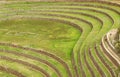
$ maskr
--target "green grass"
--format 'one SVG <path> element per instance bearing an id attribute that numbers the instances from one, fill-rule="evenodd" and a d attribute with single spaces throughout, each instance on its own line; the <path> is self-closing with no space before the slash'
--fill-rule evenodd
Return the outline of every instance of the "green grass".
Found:
<path id="1" fill-rule="evenodd" d="M 118 6 L 109 5 L 104 3 L 103 4 L 96 2 L 95 3 L 89 2 L 55 2 L 51 3 L 47 2 L 16 2 L 18 3 L 1 4 L 0 19 L 1 19 L 0 24 L 0 42 L 10 43 L 26 47 L 38 49 L 42 49 L 57 56 L 58 57 L 67 64 L 73 76 L 73 77 L 77 77 L 76 72 L 73 68 L 72 60 L 70 59 L 74 59 L 74 62 L 77 67 L 77 71 L 80 77 L 81 75 L 82 77 L 81 68 L 79 67 L 82 66 L 85 73 L 86 77 L 91 77 L 90 69 L 87 68 L 89 67 L 85 64 L 84 57 L 84 53 L 86 54 L 86 58 L 95 75 L 96 76 L 100 77 L 100 72 L 99 74 L 98 70 L 93 63 L 91 57 L 90 59 L 89 50 L 87 49 L 91 48 L 93 52 L 91 52 L 97 63 L 104 73 L 105 73 L 106 77 L 110 77 L 110 73 L 107 71 L 109 71 L 100 60 L 96 54 L 94 49 L 95 45 L 95 44 L 100 45 L 101 39 L 105 33 L 106 34 L 111 29 L 119 27 L 120 21 L 119 23 L 120 17 L 120 15 L 114 11 L 110 9 L 106 9 L 111 8 L 118 11 L 119 12 L 120 7 Z M 2 46 L 1 44 L 0 49 L 8 50 L 12 50 L 19 53 L 23 53 L 46 60 L 57 68 L 63 76 L 64 77 L 69 77 L 68 73 L 64 67 L 60 62 L 53 58 L 49 57 L 45 55 L 36 53 L 29 50 L 25 50 L 8 46 Z M 32 77 L 32 73 L 36 77 L 41 77 L 43 76 L 33 69 L 31 70 L 25 66 L 21 65 L 17 63 L 12 63 L 8 61 L 1 60 L 0 65 L 6 64 L 6 66 L 16 70 L 19 68 L 21 69 L 17 70 L 28 77 Z M 9 57 L 24 61 L 35 65 L 41 67 L 53 77 L 58 77 L 54 70 L 47 66 L 43 63 L 43 64 L 37 61 L 20 56 L 19 57 L 15 55 L 9 54 L 7 53 Z M 106 61 L 111 67 L 115 66 L 108 60 L 104 54 L 101 49 L 98 49 L 100 53 Z M 70 26 L 70 24 L 67 24 L 59 22 L 58 20 L 63 21 L 74 24 L 83 29 L 83 33 L 76 27 Z M 75 5 L 76 4 L 84 4 L 95 5 L 93 6 L 87 6 Z M 7 54 L 2 52 L 1 51 L 0 55 L 5 55 Z M 96 7 L 97 6 L 108 7 L 106 8 Z M 112 68 L 113 72 L 117 69 Z M 74 53 L 74 57 L 72 57 L 73 52 Z M 74 4 L 74 5 L 70 5 L 68 4 Z M 80 14 L 75 14 L 77 13 L 82 13 Z M 80 65 L 80 64 L 80 60 L 82 64 Z M 51 19 L 55 19 L 55 21 L 53 20 Z M 92 28 L 90 24 L 92 24 Z M 14 65 L 14 67 L 10 66 Z M 12 77 L 14 76 L 10 76 L 8 77 Z M 23 69 L 21 68 L 26 67 Z"/>
<path id="2" fill-rule="evenodd" d="M 2 21 L 0 24 L 0 32 L 1 30 L 0 35 L 1 35 L 0 38 L 1 38 L 0 41 L 3 42 L 13 43 L 18 44 L 24 46 L 35 48 L 39 48 L 51 51 L 56 54 L 60 56 L 65 58 L 69 58 L 71 56 L 69 56 L 72 49 L 72 48 L 76 42 L 80 35 L 80 31 L 71 26 L 62 23 L 44 20 L 40 20 L 40 21 L 36 19 L 23 19 L 19 18 L 19 19 L 16 20 L 16 19 Z M 63 55 L 63 54 L 67 54 L 68 55 Z"/>
<path id="3" fill-rule="evenodd" d="M 0 72 L 0 76 L 3 77 L 17 77 L 13 75 L 5 72 Z"/>

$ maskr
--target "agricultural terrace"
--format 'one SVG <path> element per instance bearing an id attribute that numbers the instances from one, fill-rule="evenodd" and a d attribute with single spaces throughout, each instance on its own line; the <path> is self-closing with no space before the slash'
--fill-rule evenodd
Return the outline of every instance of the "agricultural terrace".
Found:
<path id="1" fill-rule="evenodd" d="M 120 27 L 120 5 L 118 4 L 108 2 L 98 1 L 93 1 L 71 2 L 35 2 L 17 1 L 13 2 L 13 1 L 6 2 L 0 3 L 0 77 L 118 77 L 120 70 L 120 61 L 112 51 L 111 44 L 109 41 L 109 37 L 107 37 L 106 33 L 113 29 Z"/>

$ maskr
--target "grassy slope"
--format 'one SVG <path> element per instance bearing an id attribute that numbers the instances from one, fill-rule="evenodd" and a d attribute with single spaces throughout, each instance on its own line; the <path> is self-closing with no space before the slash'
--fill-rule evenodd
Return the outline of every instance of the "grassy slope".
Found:
<path id="1" fill-rule="evenodd" d="M 57 51 L 57 50 L 60 50 L 61 51 L 61 49 L 64 51 L 68 51 L 69 50 L 70 51 L 72 49 L 72 47 L 74 44 L 72 44 L 70 49 L 63 50 L 62 47 L 64 48 L 65 47 L 66 48 L 66 45 L 69 45 L 69 43 L 67 44 L 66 42 L 65 44 L 64 43 L 61 43 L 61 41 L 60 40 L 61 38 L 59 39 L 59 41 L 58 40 L 57 41 L 55 36 L 59 34 L 59 32 L 58 33 L 56 32 L 56 33 L 54 32 L 56 35 L 50 36 L 50 38 L 49 39 L 48 38 L 45 38 L 45 36 L 43 35 L 44 37 L 43 38 L 45 38 L 48 41 L 49 40 L 51 41 L 52 38 L 52 42 L 49 43 L 47 43 L 47 46 L 48 46 L 48 44 L 50 44 L 51 45 L 52 44 L 53 47 L 50 46 L 50 49 L 49 49 L 49 47 L 48 47 L 48 50 L 50 50 L 53 49 Z M 111 12 L 106 10 L 104 11 L 107 13 L 107 12 L 110 12 L 110 15 L 114 14 L 114 16 L 113 17 L 114 19 L 117 20 L 117 17 L 118 17 L 118 19 L 120 18 L 118 17 L 119 15 L 116 15 L 114 12 Z M 27 40 L 29 42 L 19 43 L 23 45 L 26 45 L 26 43 L 28 44 L 30 42 Z M 103 31 L 105 31 L 105 32 L 108 31 L 107 29 L 109 29 L 109 27 L 104 29 Z M 111 23 L 109 22 L 103 25 L 111 25 Z M 16 35 L 16 32 L 12 32 L 12 35 Z M 103 32 L 101 33 L 101 36 L 98 37 L 99 40 L 103 34 Z M 24 8 L 25 10 L 31 9 L 26 7 Z M 34 42 L 33 45 L 30 45 L 30 48 L 31 46 L 36 47 L 36 45 L 34 46 Z M 64 36 L 68 35 L 68 34 L 64 34 L 64 31 L 63 34 L 60 35 L 63 35 L 64 34 Z M 61 48 L 59 48 L 59 43 L 61 44 Z M 5 41 L 9 39 L 2 39 L 2 41 L 5 40 Z M 47 29 L 48 33 L 52 31 L 48 31 L 49 29 Z M 30 37 L 30 36 L 25 36 L 25 39 L 26 37 L 28 38 L 28 37 Z M 88 38 L 90 40 L 90 39 L 92 40 L 92 36 L 90 38 Z M 22 30 L 27 29 L 23 27 L 23 29 Z M 84 44 L 89 42 L 88 40 Z M 84 46 L 83 46 L 83 52 L 84 52 Z M 97 10 L 102 10 L 102 9 L 97 9 Z M 21 23 L 19 23 L 17 25 L 20 24 L 21 27 Z M 33 39 L 28 39 L 34 41 Z M 62 40 L 63 42 L 67 40 Z M 36 44 L 39 46 L 39 44 L 37 44 L 37 42 L 36 42 Z M 92 14 L 94 15 L 95 14 L 90 12 Z M 70 55 L 67 52 L 68 56 Z M 15 37 L 17 40 L 18 38 Z M 69 41 L 73 40 L 74 38 Z M 13 42 L 14 40 L 11 39 Z M 14 7 L 14 6 L 11 6 L 11 7 Z M 14 8 L 14 9 L 17 9 L 17 8 Z M 30 24 L 27 24 L 27 25 L 30 25 Z M 55 25 L 58 25 L 58 24 L 55 24 Z M 118 24 L 115 25 L 118 26 Z M 54 39 L 54 42 L 53 42 L 53 39 Z M 42 45 L 44 44 L 44 41 Z M 65 46 L 62 45 L 64 44 Z M 100 16 L 102 18 L 102 16 Z M 12 21 L 13 23 L 14 21 Z M 73 35 L 75 35 L 75 33 Z M 9 36 L 7 36 L 8 38 Z M 59 38 L 59 36 L 57 38 Z M 89 44 L 87 44 L 88 46 Z M 43 48 L 45 48 L 44 46 Z M 107 20 L 107 17 L 106 17 Z M 108 20 L 109 20 L 109 17 Z M 86 30 L 87 30 L 87 27 Z M 19 35 L 19 32 L 18 32 Z M 87 36 L 87 33 L 86 33 Z M 87 13 L 87 11 L 86 12 Z M 11 22 L 11 20 L 10 21 Z M 117 22 L 117 23 L 119 23 Z M 4 24 L 2 23 L 2 24 Z M 78 32 L 78 33 L 80 33 Z M 45 35 L 47 35 L 45 34 Z M 76 39 L 76 40 L 78 40 Z M 35 40 L 35 41 L 37 41 Z M 20 42 L 22 42 L 20 41 Z M 86 47 L 86 48 L 88 48 Z M 53 52 L 53 53 L 55 53 Z M 93 53 L 95 55 L 94 53 Z M 83 60 L 85 60 L 83 59 Z M 88 60 L 90 60 L 88 59 Z M 85 64 L 83 63 L 83 64 Z M 87 70 L 87 69 L 85 71 Z M 89 74 L 88 75 L 89 76 Z M 8 6 L 9 7 L 9 6 Z M 19 7 L 20 8 L 20 7 Z M 89 12 L 89 11 L 88 11 Z M 99 16 L 98 16 L 99 17 Z M 116 16 L 117 16 L 117 17 Z M 22 21 L 21 21 L 22 22 Z M 9 23 L 9 22 L 8 22 Z M 25 22 L 24 22 L 25 23 Z M 43 22 L 42 22 L 43 23 Z M 53 23 L 53 22 L 52 22 Z M 15 25 L 15 24 L 14 24 Z M 25 24 L 26 25 L 26 24 Z M 107 26 L 106 26 L 107 27 Z M 11 29 L 12 29 L 12 28 Z M 14 29 L 14 28 L 13 28 Z M 4 30 L 4 29 L 3 29 Z M 61 31 L 61 30 L 60 30 Z M 71 30 L 70 31 L 71 31 Z M 74 31 L 74 30 L 73 30 Z M 75 30 L 76 31 L 76 30 Z M 60 32 L 61 33 L 61 32 Z M 65 32 L 66 33 L 66 32 Z M 94 32 L 93 32 L 94 33 Z M 9 33 L 8 33 L 9 34 Z M 70 34 L 71 34 L 71 33 Z M 11 34 L 10 35 L 11 35 Z M 79 36 L 79 35 L 78 36 Z M 6 37 L 6 36 L 5 37 Z M 23 38 L 23 37 L 22 37 Z M 41 38 L 41 37 L 40 37 Z M 71 37 L 70 37 L 71 38 Z M 77 38 L 77 37 L 76 37 Z M 81 40 L 82 41 L 82 40 Z M 60 42 L 59 42 L 60 41 Z M 75 43 L 75 42 L 74 42 Z M 92 42 L 91 42 L 92 43 Z M 45 44 L 46 45 L 46 44 Z M 65 45 L 66 44 L 66 45 Z M 54 45 L 54 46 L 53 46 Z M 94 46 L 94 45 L 93 45 Z M 59 52 L 59 51 L 58 51 Z M 59 54 L 58 55 L 59 55 Z M 60 55 L 61 55 L 61 54 Z M 62 55 L 63 56 L 63 55 Z"/>

